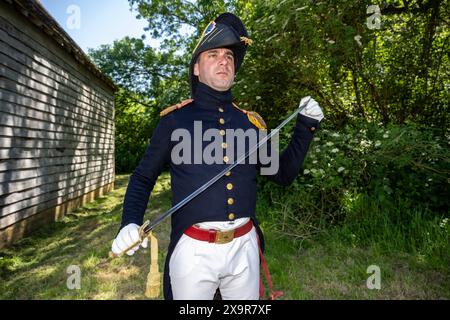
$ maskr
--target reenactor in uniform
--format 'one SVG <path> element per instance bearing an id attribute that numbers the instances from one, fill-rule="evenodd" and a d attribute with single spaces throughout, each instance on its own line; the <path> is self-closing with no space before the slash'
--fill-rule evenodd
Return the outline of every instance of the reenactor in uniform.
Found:
<path id="1" fill-rule="evenodd" d="M 232 152 L 226 142 L 220 143 L 225 155 L 222 163 L 174 163 L 172 152 L 175 143 L 171 136 L 175 129 L 185 129 L 194 136 L 194 122 L 201 122 L 203 131 L 216 128 L 225 141 L 227 129 L 260 130 L 266 129 L 264 122 L 258 114 L 238 108 L 232 101 L 231 87 L 236 73 L 242 64 L 248 45 L 252 43 L 241 20 L 231 13 L 224 13 L 211 22 L 203 33 L 193 53 L 190 65 L 190 82 L 192 98 L 162 111 L 160 120 L 152 135 L 150 143 L 142 159 L 130 177 L 123 205 L 123 214 L 120 230 L 112 246 L 112 252 L 119 253 L 134 244 L 139 238 L 139 230 L 154 184 L 167 163 L 170 169 L 172 200 L 174 206 L 231 164 L 228 152 Z M 256 176 L 261 164 L 244 163 L 236 166 L 206 190 L 172 215 L 170 242 L 164 270 L 164 295 L 166 299 L 212 299 L 219 288 L 222 299 L 259 299 L 262 283 L 260 277 L 264 239 L 255 214 L 256 200 Z M 282 186 L 289 186 L 299 173 L 314 133 L 323 117 L 322 111 L 316 101 L 310 98 L 307 106 L 298 115 L 290 142 L 279 158 L 279 167 L 275 174 L 266 176 L 270 180 Z M 137 251 L 138 246 L 126 252 L 130 255 Z M 200 154 L 208 142 L 202 141 Z M 192 147 L 191 159 L 197 151 Z"/>

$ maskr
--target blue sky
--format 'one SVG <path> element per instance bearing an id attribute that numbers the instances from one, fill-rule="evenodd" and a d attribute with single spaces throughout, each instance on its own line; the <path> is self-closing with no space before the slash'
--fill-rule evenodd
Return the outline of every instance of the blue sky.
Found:
<path id="1" fill-rule="evenodd" d="M 144 32 L 143 28 L 147 25 L 144 20 L 135 18 L 136 12 L 130 12 L 130 7 L 127 0 L 40 0 L 42 4 L 53 17 L 86 53 L 88 48 L 96 48 L 103 44 L 112 44 L 114 40 L 117 40 L 127 36 L 139 38 Z M 149 33 L 146 33 L 147 37 L 146 42 L 154 47 L 158 46 L 159 40 L 150 39 Z"/>

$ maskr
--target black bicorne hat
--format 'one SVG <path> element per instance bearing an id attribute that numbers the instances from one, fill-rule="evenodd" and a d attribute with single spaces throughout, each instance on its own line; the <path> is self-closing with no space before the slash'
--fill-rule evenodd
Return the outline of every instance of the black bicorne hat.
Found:
<path id="1" fill-rule="evenodd" d="M 252 42 L 252 40 L 248 38 L 248 35 L 244 25 L 238 17 L 231 13 L 224 13 L 219 16 L 206 27 L 193 52 L 189 71 L 191 94 L 193 97 L 198 81 L 198 77 L 194 75 L 194 66 L 201 52 L 216 48 L 228 48 L 234 52 L 235 72 L 238 71 L 243 61 L 247 48 Z"/>

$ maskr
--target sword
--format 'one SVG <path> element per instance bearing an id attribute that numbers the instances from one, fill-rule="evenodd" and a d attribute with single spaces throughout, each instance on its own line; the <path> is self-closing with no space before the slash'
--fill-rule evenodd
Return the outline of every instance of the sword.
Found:
<path id="1" fill-rule="evenodd" d="M 241 163 L 260 148 L 263 145 L 276 134 L 301 111 L 307 106 L 311 98 L 308 98 L 302 105 L 297 108 L 294 112 L 267 135 L 249 150 L 244 154 L 239 157 L 237 161 L 229 165 L 215 176 L 181 201 L 162 214 L 152 222 L 147 221 L 140 227 L 139 231 L 140 239 L 131 245 L 121 253 L 117 254 L 110 252 L 110 257 L 118 257 L 122 255 L 126 252 L 140 244 L 150 233 L 154 228 L 171 215 L 207 189 L 225 175 L 229 171 Z"/>

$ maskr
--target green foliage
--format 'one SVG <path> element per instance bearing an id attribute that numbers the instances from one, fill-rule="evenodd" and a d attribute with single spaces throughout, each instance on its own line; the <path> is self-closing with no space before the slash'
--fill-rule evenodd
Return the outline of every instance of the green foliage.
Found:
<path id="1" fill-rule="evenodd" d="M 139 100 L 125 90 L 121 90 L 116 93 L 115 106 L 115 165 L 117 173 L 130 172 L 136 167 L 148 144 L 151 133 L 156 124 L 154 119 L 157 119 L 155 113 L 157 108 L 148 108 L 136 101 Z"/>
<path id="2" fill-rule="evenodd" d="M 372 121 L 402 123 L 409 120 L 446 127 L 450 122 L 448 108 L 450 104 L 448 89 L 450 85 L 448 52 L 450 52 L 448 20 L 450 16 L 448 1 L 430 1 L 433 5 L 426 6 L 420 1 L 410 1 L 405 6 L 395 1 L 379 3 L 381 9 L 380 28 L 369 29 L 366 24 L 373 17 L 365 11 L 374 1 L 347 1 L 343 2 L 329 1 L 312 2 L 307 0 L 264 1 L 252 1 L 254 10 L 243 16 L 256 43 L 251 47 L 239 77 L 238 85 L 235 89 L 236 97 L 262 114 L 273 127 L 279 111 L 283 113 L 293 108 L 302 96 L 313 95 L 325 109 L 327 119 L 340 127 L 355 116 Z"/>
<path id="3" fill-rule="evenodd" d="M 412 124 L 400 126 L 391 124 L 386 127 L 361 121 L 347 124 L 341 131 L 333 130 L 325 125 L 316 135 L 305 160 L 303 172 L 289 188 L 282 188 L 270 183 L 264 178 L 259 179 L 259 201 L 258 214 L 262 214 L 281 233 L 302 241 L 333 226 L 337 227 L 339 237 L 355 245 L 377 245 L 382 251 L 395 250 L 413 251 L 420 255 L 425 255 L 427 259 L 437 259 L 440 266 L 448 260 L 449 238 L 448 228 L 439 225 L 450 218 L 450 141 L 450 130 L 442 135 L 440 130 L 433 130 Z M 289 132 L 284 132 L 280 137 L 281 144 L 286 145 L 289 140 Z"/>
<path id="4" fill-rule="evenodd" d="M 411 124 L 402 126 L 392 124 L 384 127 L 372 123 L 356 122 L 348 124 L 342 131 L 331 130 L 324 125 L 311 144 L 304 166 L 303 174 L 298 178 L 286 193 L 304 192 L 318 194 L 314 204 L 304 204 L 303 211 L 307 207 L 316 208 L 318 204 L 322 204 L 322 210 L 315 213 L 333 216 L 343 213 L 342 205 L 348 194 L 367 192 L 381 203 L 399 198 L 410 201 L 411 207 L 422 206 L 444 214 L 450 207 L 450 201 L 446 195 L 450 194 L 450 165 L 449 130 L 443 135 L 434 134 L 440 132 Z M 289 127 L 280 138 L 280 145 L 286 145 L 290 136 Z M 268 191 L 273 186 L 266 186 Z"/>
<path id="5" fill-rule="evenodd" d="M 102 71 L 110 77 L 122 88 L 130 92 L 144 96 L 148 99 L 160 100 L 163 95 L 161 91 L 167 82 L 179 82 L 179 76 L 183 74 L 185 68 L 181 57 L 175 54 L 176 48 L 163 52 L 158 51 L 147 45 L 140 39 L 125 37 L 124 39 L 116 41 L 111 45 L 103 45 L 94 50 L 90 48 L 89 53 L 91 58 Z M 143 99 L 141 103 L 146 104 Z"/>

